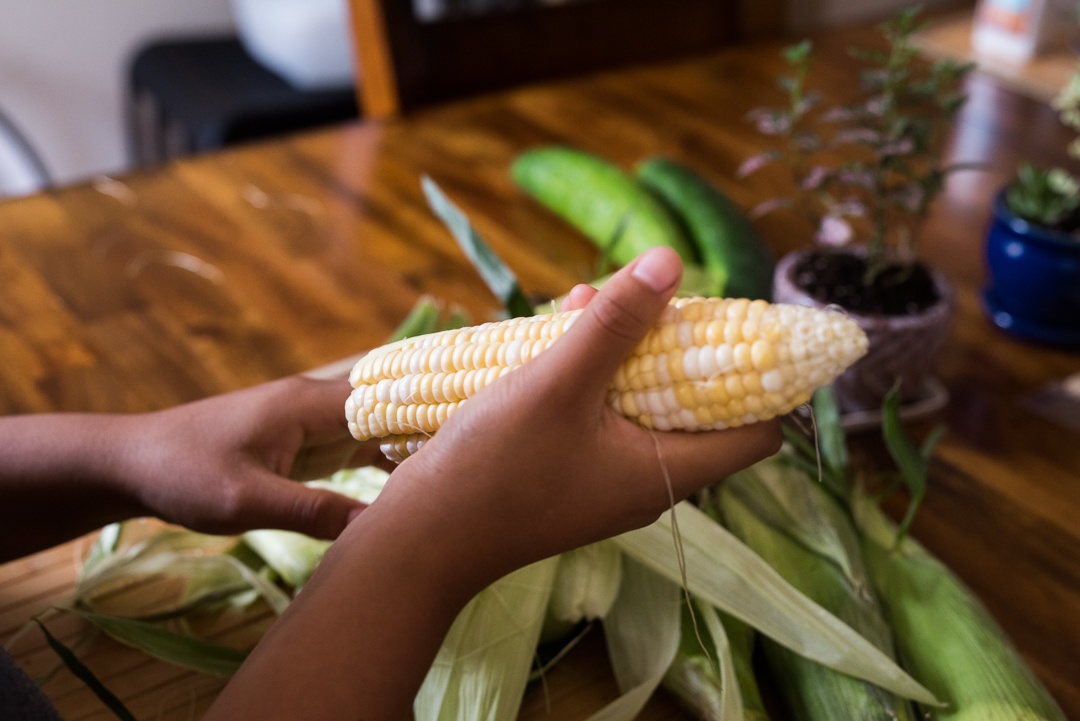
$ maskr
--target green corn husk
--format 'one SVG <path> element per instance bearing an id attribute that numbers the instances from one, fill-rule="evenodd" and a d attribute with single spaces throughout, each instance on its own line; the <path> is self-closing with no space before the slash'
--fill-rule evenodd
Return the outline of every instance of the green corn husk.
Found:
<path id="1" fill-rule="evenodd" d="M 790 583 L 852 627 L 883 652 L 893 657 L 893 642 L 889 628 L 863 568 L 857 534 L 844 509 L 815 484 L 805 473 L 771 458 L 728 479 L 719 494 L 720 509 L 729 528 L 760 555 Z M 795 718 L 805 721 L 857 721 L 913 719 L 908 702 L 873 684 L 853 678 L 806 659 L 766 639 L 763 646 L 768 664 Z"/>
<path id="2" fill-rule="evenodd" d="M 753 628 L 739 620 L 726 614 L 718 612 L 719 617 L 729 641 L 734 672 L 741 696 L 744 712 L 744 716 L 747 721 L 768 721 L 768 716 L 753 667 L 753 650 L 757 634 Z"/>
<path id="3" fill-rule="evenodd" d="M 927 708 L 923 717 L 936 721 L 1065 721 L 1065 715 L 986 609 L 953 572 L 908 536 L 896 547 L 897 528 L 870 499 L 858 495 L 855 502 L 856 519 L 863 536 L 865 558 L 874 583 L 881 593 L 905 666 L 948 705 L 944 708 Z"/>
<path id="4" fill-rule="evenodd" d="M 613 605 L 604 620 L 605 640 L 615 679 L 622 695 L 589 717 L 587 721 L 629 721 L 636 718 L 658 687 L 676 655 L 680 642 L 680 609 L 684 598 L 679 586 L 663 576 L 624 556 L 621 561 L 623 582 Z"/>
<path id="5" fill-rule="evenodd" d="M 556 571 L 557 558 L 548 558 L 507 575 L 482 591 L 469 602 L 451 626 L 414 702 L 414 716 L 419 721 L 478 719 L 484 721 L 510 721 L 516 717 L 529 676 Z"/>
<path id="6" fill-rule="evenodd" d="M 686 588 L 694 596 L 748 623 L 763 634 L 799 654 L 855 677 L 865 679 L 904 697 L 932 704 L 940 703 L 934 695 L 899 667 L 893 658 L 800 591 L 758 554 L 697 507 L 684 500 L 649 526 L 617 537 L 615 541 L 627 556 Z M 678 515 L 681 555 L 673 540 L 675 511 Z"/>
<path id="7" fill-rule="evenodd" d="M 602 541 L 561 554 L 558 558 L 558 565 L 541 639 L 544 643 L 568 634 L 580 621 L 595 621 L 606 617 L 619 592 L 622 578 L 622 554 L 612 541 Z"/>
<path id="8" fill-rule="evenodd" d="M 703 602 L 694 600 L 693 615 L 690 607 L 684 605 L 682 616 L 682 640 L 677 654 L 663 680 L 663 686 L 698 718 L 708 721 L 769 721 L 752 666 L 752 648 L 755 634 L 751 627 Z M 726 694 L 726 689 L 736 689 L 737 693 Z"/>
<path id="9" fill-rule="evenodd" d="M 253 550 L 280 576 L 283 581 L 295 591 L 299 591 L 311 577 L 329 546 L 330 542 L 289 531 L 270 529 L 248 531 L 242 535 L 243 542 Z M 332 490 L 367 504 L 372 503 L 381 491 L 390 476 L 387 472 L 375 467 L 363 467 L 339 471 L 325 480 L 307 482 L 310 487 Z"/>

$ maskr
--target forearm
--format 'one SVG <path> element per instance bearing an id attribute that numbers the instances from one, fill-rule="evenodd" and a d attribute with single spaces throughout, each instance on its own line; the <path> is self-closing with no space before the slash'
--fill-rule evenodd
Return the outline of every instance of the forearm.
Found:
<path id="1" fill-rule="evenodd" d="M 468 546 L 460 541 L 461 519 L 439 518 L 443 511 L 390 490 L 350 525 L 325 557 L 311 582 L 256 648 L 205 717 L 205 721 L 256 719 L 361 719 L 371 721 L 406 719 L 413 699 L 454 617 L 487 580 L 484 570 L 464 560 Z M 403 485 L 414 479 L 396 478 Z"/>
<path id="2" fill-rule="evenodd" d="M 0 562 L 8 560 L 59 544 L 112 522 L 136 515 L 138 510 L 118 480 L 131 436 L 129 429 L 132 422 L 129 417 L 92 414 L 41 414 L 25 416 L 0 417 Z"/>

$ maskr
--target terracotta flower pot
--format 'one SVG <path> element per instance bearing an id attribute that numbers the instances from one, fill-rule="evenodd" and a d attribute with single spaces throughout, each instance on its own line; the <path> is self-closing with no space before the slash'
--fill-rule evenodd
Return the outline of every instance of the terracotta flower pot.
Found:
<path id="1" fill-rule="evenodd" d="M 870 342 L 868 353 L 834 382 L 834 388 L 842 411 L 850 413 L 879 411 L 885 396 L 897 380 L 901 380 L 902 398 L 907 404 L 924 400 L 932 394 L 933 370 L 937 358 L 948 336 L 955 310 L 955 290 L 941 273 L 931 268 L 930 273 L 939 297 L 938 302 L 921 312 L 905 315 L 866 315 L 845 311 L 867 334 Z M 785 255 L 776 266 L 774 280 L 774 301 L 816 307 L 824 307 L 794 282 L 794 271 L 799 262 L 808 255 L 809 251 L 797 251 Z"/>

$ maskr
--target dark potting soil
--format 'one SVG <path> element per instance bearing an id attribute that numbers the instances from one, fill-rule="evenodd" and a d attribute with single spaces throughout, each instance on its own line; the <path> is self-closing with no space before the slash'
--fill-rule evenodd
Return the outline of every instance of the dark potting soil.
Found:
<path id="1" fill-rule="evenodd" d="M 939 297 L 932 278 L 926 267 L 920 263 L 909 265 L 890 265 L 880 272 L 870 285 L 866 285 L 867 265 L 863 257 L 842 253 L 815 252 L 800 261 L 794 268 L 794 280 L 797 286 L 820 303 L 838 305 L 852 312 L 867 315 L 903 315 L 920 312 L 937 302 Z"/>

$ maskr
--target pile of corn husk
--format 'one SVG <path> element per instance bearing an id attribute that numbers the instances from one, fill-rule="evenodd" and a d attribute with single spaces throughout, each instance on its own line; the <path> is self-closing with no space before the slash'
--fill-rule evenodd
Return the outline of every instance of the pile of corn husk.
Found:
<path id="1" fill-rule="evenodd" d="M 798 719 L 835 719 L 842 708 L 853 718 L 1065 721 L 1061 711 L 981 605 L 945 566 L 898 529 L 863 492 L 838 499 L 796 462 L 790 446 L 783 453 L 731 477 L 702 496 L 698 504 L 680 503 L 651 526 L 520 569 L 484 590 L 469 603 L 452 626 L 414 703 L 417 720 L 514 719 L 537 667 L 538 645 L 572 641 L 584 622 L 600 622 L 620 696 L 591 719 L 633 719 L 661 685 L 704 719 L 768 719 L 758 684 L 779 689 L 786 705 Z M 226 677 L 236 670 L 246 653 L 201 637 L 174 621 L 258 603 L 280 614 L 314 570 L 329 544 L 290 532 L 266 530 L 223 539 L 170 528 L 126 545 L 122 527 L 109 527 L 91 553 L 69 609 L 114 638 L 171 663 Z M 182 580 L 174 599 L 147 608 L 144 602 L 125 610 L 113 597 L 116 584 L 164 576 Z M 375 467 L 341 472 L 318 484 L 375 503 L 388 475 Z M 763 662 L 755 664 L 750 654 L 763 653 Z"/>
<path id="2" fill-rule="evenodd" d="M 677 657 L 716 687 L 717 718 L 741 718 L 742 701 L 735 679 L 736 668 L 720 613 L 745 622 L 795 653 L 883 686 L 902 696 L 931 702 L 935 699 L 878 648 L 792 586 L 756 554 L 695 506 L 682 502 L 650 527 L 522 568 L 485 589 L 469 603 L 452 626 L 416 699 L 417 719 L 513 719 L 517 714 L 545 628 L 572 627 L 583 620 L 601 619 L 613 668 L 622 696 L 595 716 L 604 719 L 632 719 L 673 669 Z M 169 528 L 129 546 L 115 527 L 107 530 L 90 556 L 69 609 L 114 638 L 168 662 L 218 675 L 230 675 L 243 659 L 245 651 L 224 646 L 163 622 L 261 602 L 279 614 L 303 586 L 289 583 L 309 578 L 328 544 L 290 532 L 265 530 L 226 540 Z M 117 584 L 165 576 L 184 581 L 174 599 L 147 609 L 144 601 L 129 610 L 108 599 Z M 341 472 L 321 484 L 372 502 L 387 474 L 377 468 Z M 700 632 L 687 632 L 688 597 Z M 676 548 L 672 520 L 677 519 L 682 549 Z"/>

